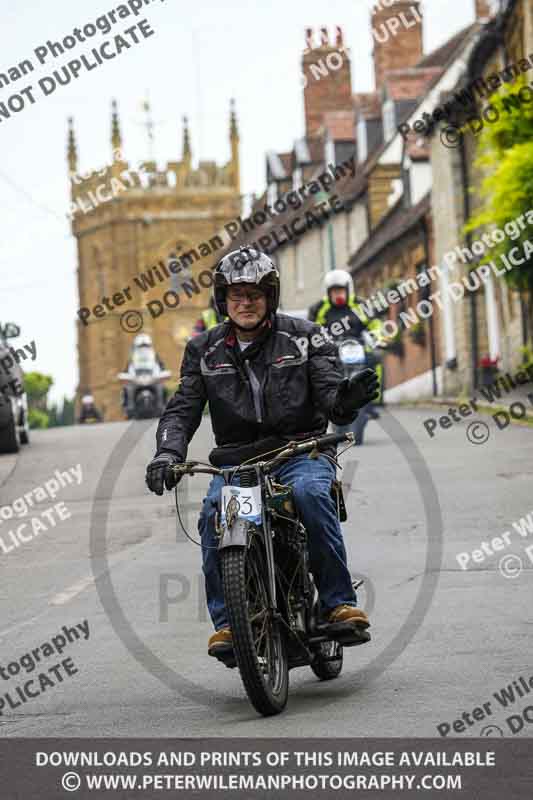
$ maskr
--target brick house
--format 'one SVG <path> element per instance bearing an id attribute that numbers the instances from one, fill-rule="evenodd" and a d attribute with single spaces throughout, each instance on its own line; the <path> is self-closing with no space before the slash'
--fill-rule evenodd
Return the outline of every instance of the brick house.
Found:
<path id="1" fill-rule="evenodd" d="M 295 237 L 281 242 L 269 235 L 297 214 L 316 207 L 318 198 L 309 198 L 302 209 L 285 211 L 262 227 L 263 239 L 258 244 L 277 260 L 282 280 L 281 301 L 283 310 L 302 313 L 321 296 L 324 276 L 329 269 L 349 266 L 359 294 L 364 298 L 385 296 L 384 308 L 378 311 L 390 336 L 396 333 L 394 349 L 385 356 L 386 399 L 391 401 L 471 390 L 478 383 L 479 359 L 484 353 L 499 353 L 503 366 L 516 364 L 518 347 L 525 335 L 520 299 L 501 281 L 490 281 L 458 302 L 450 295 L 452 283 L 469 277 L 469 266 L 460 264 L 451 273 L 445 255 L 465 243 L 462 231 L 471 192 L 479 180 L 471 168 L 476 151 L 472 141 L 463 149 L 442 144 L 443 123 L 427 127 L 423 115 L 430 114 L 476 76 L 527 52 L 533 52 L 531 0 L 506 0 L 500 10 L 497 3 L 475 0 L 476 20 L 429 54 L 423 54 L 422 19 L 419 3 L 395 3 L 388 8 L 377 8 L 371 18 L 374 52 L 375 92 L 352 93 L 349 54 L 338 29 L 333 42 L 322 28 L 318 47 L 312 31 L 308 29 L 302 64 L 304 76 L 305 136 L 296 142 L 292 152 L 267 155 L 267 190 L 256 206 L 275 200 L 320 174 L 330 164 L 338 164 L 352 151 L 357 159 L 355 174 L 341 176 L 328 191 L 340 199 L 343 208 Z M 399 27 L 394 21 L 407 14 L 413 8 L 419 23 Z M 249 242 L 251 237 L 236 238 L 234 246 Z M 394 28 L 396 35 L 383 35 Z"/>

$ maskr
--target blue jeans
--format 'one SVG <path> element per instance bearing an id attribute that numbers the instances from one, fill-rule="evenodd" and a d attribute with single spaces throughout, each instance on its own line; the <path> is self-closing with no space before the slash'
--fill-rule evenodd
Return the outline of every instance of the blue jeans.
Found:
<path id="1" fill-rule="evenodd" d="M 311 460 L 306 454 L 292 458 L 274 472 L 278 482 L 292 487 L 301 520 L 307 531 L 311 570 L 319 593 L 322 611 L 326 613 L 341 604 L 356 605 L 357 600 L 348 568 L 345 548 L 334 502 L 330 494 L 331 484 L 335 477 L 334 466 L 323 456 Z M 229 626 L 225 607 L 215 528 L 215 514 L 219 504 L 221 488 L 224 482 L 222 476 L 215 476 L 212 480 L 202 506 L 198 527 L 202 542 L 203 571 L 205 576 L 207 604 L 215 630 Z"/>

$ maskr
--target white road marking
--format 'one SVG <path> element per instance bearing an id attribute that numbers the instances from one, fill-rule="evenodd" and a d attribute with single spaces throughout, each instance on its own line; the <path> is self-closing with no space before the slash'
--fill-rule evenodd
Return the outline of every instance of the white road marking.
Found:
<path id="1" fill-rule="evenodd" d="M 21 628 L 31 624 L 45 615 L 48 612 L 45 610 L 39 614 L 25 621 L 18 623 L 10 628 L 4 630 L 0 632 L 0 640 L 8 634 Z"/>
<path id="2" fill-rule="evenodd" d="M 79 594 L 92 584 L 94 584 L 95 580 L 94 576 L 89 576 L 78 581 L 64 591 L 54 596 L 50 601 L 50 605 L 57 606 L 66 604 L 74 597 Z"/>

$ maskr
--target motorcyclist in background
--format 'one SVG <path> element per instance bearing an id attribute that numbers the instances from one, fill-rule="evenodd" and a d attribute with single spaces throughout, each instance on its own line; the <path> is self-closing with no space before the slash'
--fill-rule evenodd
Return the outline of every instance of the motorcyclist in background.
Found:
<path id="1" fill-rule="evenodd" d="M 216 309 L 213 296 L 211 297 L 209 303 L 209 307 L 203 311 L 201 316 L 195 324 L 192 332 L 192 336 L 195 336 L 208 330 L 210 330 L 222 322 L 224 318 L 220 315 Z"/>
<path id="2" fill-rule="evenodd" d="M 79 421 L 80 425 L 89 421 L 93 421 L 102 422 L 102 415 L 96 406 L 92 393 L 87 389 L 83 394 L 81 400 Z"/>
<path id="3" fill-rule="evenodd" d="M 381 324 L 378 319 L 369 319 L 355 295 L 352 277 L 347 271 L 339 269 L 328 271 L 324 280 L 325 296 L 309 308 L 308 315 L 309 320 L 326 328 L 333 337 L 339 341 L 348 338 L 355 338 L 365 346 L 369 366 L 376 370 L 382 386 L 382 367 L 371 346 L 365 338 L 364 333 L 368 331 L 374 341 L 382 341 Z M 379 419 L 379 414 L 373 404 L 368 404 L 366 412 L 372 419 Z M 335 331 L 341 329 L 334 324 L 342 325 L 342 331 L 336 335 Z"/>
<path id="4" fill-rule="evenodd" d="M 137 335 L 134 339 L 130 351 L 128 364 L 123 373 L 129 373 L 134 377 L 138 369 L 153 369 L 156 364 L 160 371 L 165 369 L 164 364 L 155 351 L 151 336 L 147 334 L 143 333 Z M 124 385 L 122 389 L 121 404 L 128 418 L 132 416 L 133 412 L 135 395 L 135 387 L 133 383 L 130 385 Z M 166 403 L 168 395 L 167 388 L 162 386 L 163 402 Z"/>
<path id="5" fill-rule="evenodd" d="M 354 419 L 358 409 L 376 395 L 377 379 L 372 369 L 344 381 L 338 366 L 335 347 L 318 326 L 304 320 L 277 314 L 280 290 L 279 273 L 269 256 L 250 248 L 242 248 L 222 258 L 214 274 L 215 303 L 220 314 L 230 319 L 188 341 L 182 363 L 180 384 L 160 420 L 157 432 L 157 453 L 147 468 L 146 482 L 151 491 L 160 494 L 176 485 L 176 477 L 169 467 L 186 459 L 188 445 L 201 421 L 203 407 L 208 401 L 217 447 L 210 453 L 210 463 L 220 467 L 234 466 L 286 445 L 290 440 L 311 438 L 326 433 L 328 420 L 345 425 Z M 345 624 L 354 637 L 370 624 L 365 613 L 357 608 L 342 535 L 331 490 L 336 471 L 326 455 L 315 457 L 297 456 L 284 463 L 274 472 L 277 481 L 291 485 L 300 514 L 309 536 L 310 564 L 320 596 L 322 611 L 329 622 Z M 199 520 L 208 608 L 216 631 L 208 641 L 208 654 L 216 657 L 233 649 L 224 600 L 214 521 L 224 479 L 217 475 L 211 482 Z"/>
<path id="6" fill-rule="evenodd" d="M 309 308 L 308 315 L 309 320 L 327 328 L 332 333 L 331 326 L 336 322 L 341 322 L 344 330 L 341 338 L 352 338 L 361 339 L 364 331 L 368 331 L 379 338 L 381 334 L 381 325 L 378 319 L 369 319 L 355 296 L 352 277 L 346 270 L 335 269 L 327 273 L 324 280 L 325 296 Z"/>

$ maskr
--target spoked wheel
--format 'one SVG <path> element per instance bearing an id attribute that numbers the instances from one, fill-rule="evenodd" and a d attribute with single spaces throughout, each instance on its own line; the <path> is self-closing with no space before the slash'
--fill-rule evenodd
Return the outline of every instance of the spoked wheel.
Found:
<path id="1" fill-rule="evenodd" d="M 330 680 L 336 678 L 341 673 L 343 664 L 343 649 L 342 645 L 334 641 L 323 642 L 319 645 L 319 649 L 315 658 L 311 664 L 311 668 L 316 676 L 321 680 Z"/>
<path id="2" fill-rule="evenodd" d="M 228 548 L 221 551 L 221 567 L 225 599 L 232 635 L 235 656 L 248 697 L 257 711 L 264 716 L 277 715 L 285 708 L 288 695 L 288 660 L 286 642 L 280 627 L 272 618 L 268 610 L 267 569 L 262 549 L 257 539 L 252 539 L 249 548 Z"/>

